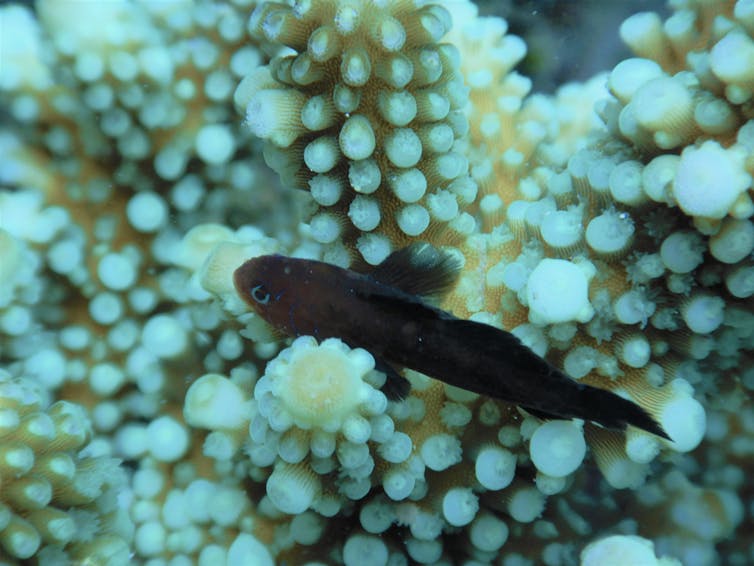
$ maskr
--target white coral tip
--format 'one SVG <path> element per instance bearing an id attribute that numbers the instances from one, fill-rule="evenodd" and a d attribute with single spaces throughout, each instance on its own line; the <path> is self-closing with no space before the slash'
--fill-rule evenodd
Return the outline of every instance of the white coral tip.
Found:
<path id="1" fill-rule="evenodd" d="M 199 378 L 190 387 L 186 395 L 183 412 L 187 423 L 192 426 L 211 430 L 226 429 L 235 429 L 241 427 L 251 418 L 251 407 L 242 390 L 228 379 L 222 375 L 210 373 Z"/>

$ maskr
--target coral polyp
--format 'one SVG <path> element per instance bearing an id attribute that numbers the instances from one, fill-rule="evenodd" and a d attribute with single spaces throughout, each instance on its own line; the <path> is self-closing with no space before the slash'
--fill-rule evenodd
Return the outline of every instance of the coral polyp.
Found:
<path id="1" fill-rule="evenodd" d="M 349 351 L 345 345 L 334 339 L 325 340 L 319 347 L 312 337 L 301 337 L 268 364 L 265 374 L 256 384 L 255 393 L 262 414 L 270 419 L 274 412 L 282 419 L 291 419 L 292 423 L 281 422 L 274 427 L 279 430 L 289 424 L 305 429 L 316 427 L 328 432 L 340 431 L 346 419 L 364 406 L 371 406 L 378 414 L 384 410 L 388 401 L 363 379 L 374 367 L 374 359 L 364 350 Z"/>
<path id="2" fill-rule="evenodd" d="M 457 188 L 472 183 L 467 175 L 467 158 L 453 147 L 469 126 L 462 111 L 466 103 L 466 89 L 459 71 L 457 48 L 441 41 L 451 24 L 450 14 L 440 5 L 421 5 L 410 1 L 359 3 L 330 0 L 312 5 L 259 4 L 249 21 L 252 33 L 295 50 L 295 54 L 280 55 L 245 78 L 236 91 L 235 102 L 245 113 L 248 129 L 267 142 L 264 159 L 291 185 L 308 189 L 319 209 L 310 220 L 311 236 L 326 247 L 335 262 L 348 265 L 352 258 L 334 242 L 350 243 L 368 263 L 375 264 L 422 233 L 439 239 L 460 213 L 458 198 L 474 200 L 475 190 L 460 196 Z"/>

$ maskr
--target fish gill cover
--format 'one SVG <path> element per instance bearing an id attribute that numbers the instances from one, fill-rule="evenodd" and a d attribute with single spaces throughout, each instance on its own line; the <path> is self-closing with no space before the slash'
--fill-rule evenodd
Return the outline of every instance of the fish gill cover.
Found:
<path id="1" fill-rule="evenodd" d="M 625 563 L 743 564 L 754 560 L 752 542 L 739 534 L 751 530 L 754 363 L 754 232 L 751 176 L 754 172 L 754 2 L 673 0 L 669 18 L 637 13 L 615 31 L 635 54 L 604 75 L 543 95 L 515 70 L 527 47 L 499 17 L 480 17 L 470 2 L 357 1 L 124 3 L 39 0 L 33 8 L 8 3 L 0 8 L 0 96 L 6 115 L 0 134 L 0 557 L 33 563 L 358 564 L 601 564 L 616 554 Z M 505 328 L 573 379 L 618 393 L 645 408 L 673 440 L 665 441 L 630 426 L 625 433 L 574 420 L 542 420 L 506 403 L 469 393 L 408 370 L 412 393 L 398 403 L 380 393 L 386 377 L 371 353 L 333 339 L 284 342 L 236 295 L 231 274 L 248 258 L 276 253 L 364 270 L 419 238 L 452 253 L 463 265 L 458 283 L 439 305 L 456 316 Z"/>

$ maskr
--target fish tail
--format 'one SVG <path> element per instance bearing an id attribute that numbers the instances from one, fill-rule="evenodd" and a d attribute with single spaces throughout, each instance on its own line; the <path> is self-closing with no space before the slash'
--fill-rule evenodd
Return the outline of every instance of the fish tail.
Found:
<path id="1" fill-rule="evenodd" d="M 582 392 L 584 406 L 587 410 L 587 418 L 607 428 L 624 430 L 629 424 L 668 440 L 672 440 L 660 424 L 643 408 L 631 400 L 622 397 L 610 391 L 589 386 L 585 386 Z"/>

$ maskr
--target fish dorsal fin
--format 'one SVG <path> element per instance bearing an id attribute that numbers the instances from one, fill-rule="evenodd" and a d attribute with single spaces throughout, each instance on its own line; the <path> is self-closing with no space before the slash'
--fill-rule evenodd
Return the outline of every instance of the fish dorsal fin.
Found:
<path id="1" fill-rule="evenodd" d="M 437 298 L 449 290 L 455 283 L 462 267 L 458 259 L 446 252 L 441 251 L 427 243 L 417 242 L 394 252 L 390 255 L 368 275 L 371 279 L 382 284 L 395 287 L 406 293 L 413 295 L 418 295 L 424 298 Z"/>

